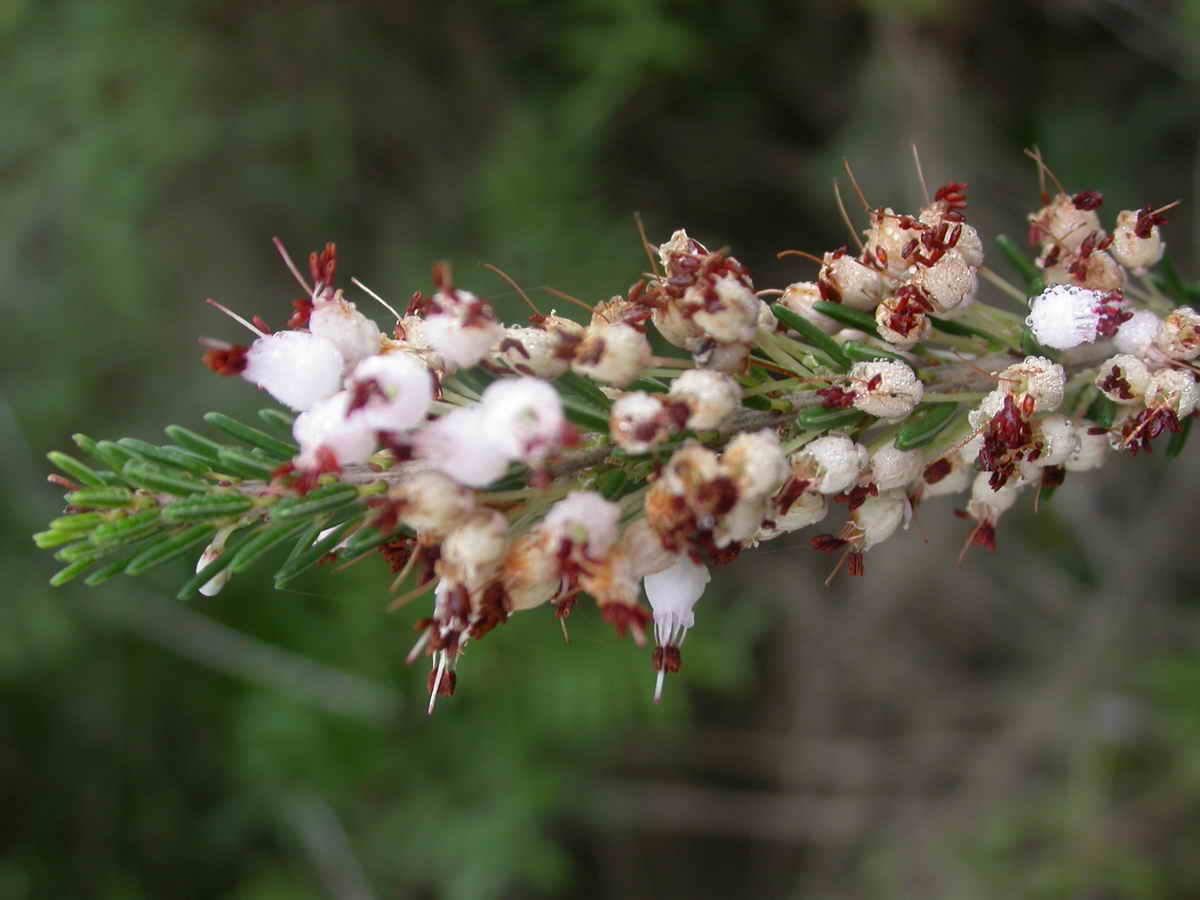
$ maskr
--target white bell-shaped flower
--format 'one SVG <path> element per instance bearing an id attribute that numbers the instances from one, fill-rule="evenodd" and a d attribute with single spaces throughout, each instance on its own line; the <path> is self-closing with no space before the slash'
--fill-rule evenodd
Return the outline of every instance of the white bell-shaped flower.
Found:
<path id="1" fill-rule="evenodd" d="M 653 612 L 656 638 L 659 645 L 655 658 L 658 673 L 654 697 L 656 703 L 660 700 L 665 673 L 678 671 L 680 658 L 678 650 L 694 621 L 693 609 L 711 578 L 706 566 L 694 562 L 683 554 L 670 568 L 653 575 L 647 575 L 644 580 L 647 598 Z"/>
<path id="2" fill-rule="evenodd" d="M 344 359 L 333 343 L 308 331 L 280 331 L 257 338 L 246 353 L 246 366 L 242 374 L 245 379 L 265 390 L 282 403 L 298 411 L 304 411 L 337 392 L 341 387 Z"/>

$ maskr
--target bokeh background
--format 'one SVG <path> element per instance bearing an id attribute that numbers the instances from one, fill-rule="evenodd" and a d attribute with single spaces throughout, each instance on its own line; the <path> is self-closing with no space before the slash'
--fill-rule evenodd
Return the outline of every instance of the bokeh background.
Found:
<path id="1" fill-rule="evenodd" d="M 336 239 L 344 269 L 399 302 L 427 282 L 432 260 L 452 259 L 460 280 L 517 316 L 513 293 L 479 264 L 493 262 L 530 287 L 549 285 L 595 300 L 625 289 L 644 265 L 630 214 L 640 210 L 654 239 L 683 224 L 711 246 L 730 244 L 766 287 L 812 276 L 806 263 L 773 257 L 783 247 L 823 250 L 845 242 L 829 185 L 849 157 L 873 203 L 913 209 L 920 200 L 908 146 L 919 143 L 930 182 L 969 181 L 972 220 L 987 235 L 1018 234 L 1038 194 L 1024 147 L 1036 142 L 1070 188 L 1103 190 L 1108 211 L 1183 198 L 1166 237 L 1184 275 L 1199 276 L 1200 3 L 1131 0 L 702 2 L 697 0 L 510 0 L 498 3 L 0 0 L 0 276 L 3 325 L 0 677 L 0 898 L 228 898 L 234 900 L 539 897 L 1056 898 L 1171 900 L 1200 896 L 1200 602 L 1195 554 L 1197 446 L 1181 460 L 1127 459 L 1071 480 L 1035 518 L 1027 503 L 1002 524 L 999 552 L 954 563 L 965 530 L 944 501 L 928 505 L 910 532 L 871 553 L 866 577 L 821 587 L 828 559 L 809 552 L 804 534 L 770 544 L 724 570 L 698 608 L 684 670 L 652 709 L 650 660 L 581 608 L 566 647 L 550 614 L 520 615 L 464 658 L 458 695 L 424 717 L 424 672 L 402 666 L 418 609 L 385 614 L 385 567 L 371 563 L 272 592 L 266 570 L 185 606 L 173 601 L 185 564 L 95 589 L 45 586 L 56 564 L 28 540 L 61 506 L 43 455 L 79 432 L 156 440 L 169 422 L 195 427 L 208 409 L 251 416 L 263 398 L 199 365 L 198 334 L 237 339 L 237 329 L 200 302 L 208 295 L 279 324 L 295 291 L 269 242 L 278 233 L 297 254 Z"/>

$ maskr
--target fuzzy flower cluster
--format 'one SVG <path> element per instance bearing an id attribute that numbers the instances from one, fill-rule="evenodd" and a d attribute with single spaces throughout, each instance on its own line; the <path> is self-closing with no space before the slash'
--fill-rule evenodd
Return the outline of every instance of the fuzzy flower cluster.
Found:
<path id="1" fill-rule="evenodd" d="M 328 559 L 355 561 L 354 547 L 376 548 L 395 572 L 395 607 L 418 601 L 425 606 L 409 661 L 428 656 L 430 703 L 454 692 L 464 650 L 516 614 L 549 608 L 563 629 L 579 598 L 589 598 L 619 635 L 654 644 L 655 699 L 682 664 L 681 649 L 714 568 L 759 545 L 836 518 L 808 543 L 839 558 L 832 571 L 862 576 L 867 552 L 903 532 L 926 500 L 961 495 L 958 514 L 972 522 L 964 545 L 995 549 L 998 521 L 1026 490 L 1047 499 L 1069 473 L 1096 469 L 1114 454 L 1144 452 L 1164 433 L 1177 453 L 1197 406 L 1200 315 L 1150 271 L 1163 257 L 1164 208 L 1122 211 L 1111 235 L 1100 227 L 1098 192 L 1046 195 L 1028 220 L 1033 258 L 1014 261 L 1041 281 L 1015 286 L 985 266 L 983 239 L 966 220 L 967 185 L 952 181 L 912 215 L 863 203 L 867 227 L 860 231 L 846 218 L 857 253 L 843 248 L 810 257 L 818 266 L 814 279 L 758 290 L 747 267 L 723 249 L 712 251 L 681 228 L 656 247 L 642 239 L 651 270 L 628 291 L 593 305 L 553 292 L 588 310 L 586 322 L 536 308 L 526 324 L 504 325 L 487 299 L 454 283 L 447 265 L 435 265 L 431 292 L 416 291 L 402 314 L 391 310 L 395 321 L 384 331 L 336 286 L 337 256 L 333 244 L 309 257 L 309 280 L 283 255 L 304 292 L 281 330 L 229 313 L 254 334 L 245 346 L 206 339 L 205 363 L 219 374 L 243 378 L 293 411 L 294 457 L 255 481 L 217 454 L 211 474 L 220 487 L 212 534 L 197 563 L 198 590 L 219 591 L 236 567 L 215 571 L 242 535 L 256 536 L 281 506 L 293 516 L 312 497 L 312 531 L 300 537 Z M 142 528 L 137 516 L 183 522 L 193 508 L 162 494 L 179 483 L 144 478 L 96 514 L 75 489 L 72 511 L 106 527 Z M 340 520 L 322 504 L 337 492 L 361 514 Z M 994 305 L 980 295 L 984 277 L 1000 288 Z M 652 334 L 679 352 L 655 356 Z M 66 542 L 52 529 L 47 547 Z"/>

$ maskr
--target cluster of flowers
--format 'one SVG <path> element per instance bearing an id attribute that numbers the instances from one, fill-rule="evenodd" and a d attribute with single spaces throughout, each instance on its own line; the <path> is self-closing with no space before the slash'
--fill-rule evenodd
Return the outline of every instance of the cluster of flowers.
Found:
<path id="1" fill-rule="evenodd" d="M 712 251 L 680 229 L 657 248 L 644 241 L 651 270 L 628 291 L 590 309 L 588 324 L 536 309 L 528 324 L 504 326 L 486 300 L 454 285 L 447 265 L 435 266 L 432 294 L 417 293 L 387 333 L 336 288 L 335 247 L 310 255 L 311 285 L 286 258 L 305 291 L 284 331 L 234 316 L 256 334 L 249 346 L 207 341 L 206 363 L 218 373 L 243 377 L 294 411 L 296 454 L 257 496 L 293 497 L 332 483 L 376 484 L 365 526 L 394 536 L 381 549 L 401 582 L 417 584 L 396 603 L 433 596 L 409 659 L 430 655 L 430 702 L 453 692 L 462 650 L 516 613 L 548 604 L 563 623 L 581 594 L 590 595 L 616 630 L 640 643 L 653 623 L 657 700 L 665 674 L 675 672 L 710 569 L 761 543 L 824 521 L 838 502 L 847 508 L 843 525 L 811 540 L 816 550 L 838 552 L 850 575 L 863 575 L 865 553 L 907 526 L 919 501 L 967 492 L 964 515 L 974 522 L 966 543 L 994 549 L 997 521 L 1027 486 L 1045 495 L 1069 473 L 1099 467 L 1110 450 L 1138 453 L 1165 431 L 1181 434 L 1196 408 L 1200 314 L 1170 301 L 1147 270 L 1162 260 L 1164 209 L 1123 210 L 1111 236 L 1100 225 L 1098 192 L 1042 194 L 1042 207 L 1030 215 L 1030 243 L 1038 252 L 1023 291 L 984 266 L 983 240 L 966 221 L 966 184 L 950 183 L 913 216 L 864 204 L 869 220 L 855 253 L 843 248 L 823 254 L 815 280 L 757 291 L 746 267 L 725 250 Z M 251 520 L 233 517 L 204 551 L 197 572 L 221 556 L 229 535 Z M 978 299 L 981 279 L 1023 304 L 1019 314 Z M 648 334 L 651 325 L 661 338 L 690 356 L 655 356 Z M 229 578 L 227 569 L 201 589 L 212 594 Z"/>

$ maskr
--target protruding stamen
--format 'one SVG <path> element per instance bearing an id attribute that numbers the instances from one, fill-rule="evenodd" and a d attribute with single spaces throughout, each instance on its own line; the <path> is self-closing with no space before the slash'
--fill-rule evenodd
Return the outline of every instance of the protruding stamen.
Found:
<path id="1" fill-rule="evenodd" d="M 351 277 L 351 282 L 383 306 L 399 321 L 402 317 L 397 311 L 380 296 L 369 288 L 355 277 Z"/>
<path id="2" fill-rule="evenodd" d="M 912 143 L 912 151 L 917 174 L 923 192 L 924 200 L 926 206 L 930 205 L 930 197 L 918 150 L 917 143 Z"/>
<path id="3" fill-rule="evenodd" d="M 277 235 L 271 239 L 289 270 L 309 297 L 314 294 L 314 289 L 308 285 L 288 253 L 281 239 Z"/>
<path id="4" fill-rule="evenodd" d="M 493 272 L 506 281 L 525 301 L 538 317 L 542 315 L 541 311 L 516 281 L 501 269 L 489 263 L 482 263 L 483 267 Z"/>
<path id="5" fill-rule="evenodd" d="M 206 298 L 205 302 L 217 309 L 248 329 L 260 338 L 267 336 L 262 331 L 249 321 L 226 307 L 212 298 Z"/>
<path id="6" fill-rule="evenodd" d="M 643 247 L 646 253 L 653 274 L 656 278 L 660 276 L 658 269 L 658 263 L 652 249 L 653 245 L 648 240 L 645 227 L 639 212 L 635 211 L 633 215 Z"/>
<path id="7" fill-rule="evenodd" d="M 840 186 L 836 178 L 833 181 L 833 187 L 836 201 L 839 211 L 848 229 L 853 240 L 861 252 L 864 246 L 863 242 L 852 221 L 849 216 L 840 192 Z"/>
<path id="8" fill-rule="evenodd" d="M 661 701 L 662 691 L 666 673 L 665 668 L 659 668 L 657 675 L 653 699 L 655 703 L 659 703 Z"/>
<path id="9" fill-rule="evenodd" d="M 442 680 L 444 676 L 446 668 L 446 651 L 439 651 L 436 673 L 431 689 L 429 702 L 427 710 L 427 715 L 432 715 L 435 707 L 437 697 L 439 693 Z"/>
<path id="10" fill-rule="evenodd" d="M 857 180 L 847 159 L 843 158 L 843 162 L 844 168 L 863 206 L 864 210 L 869 213 L 871 208 Z"/>

